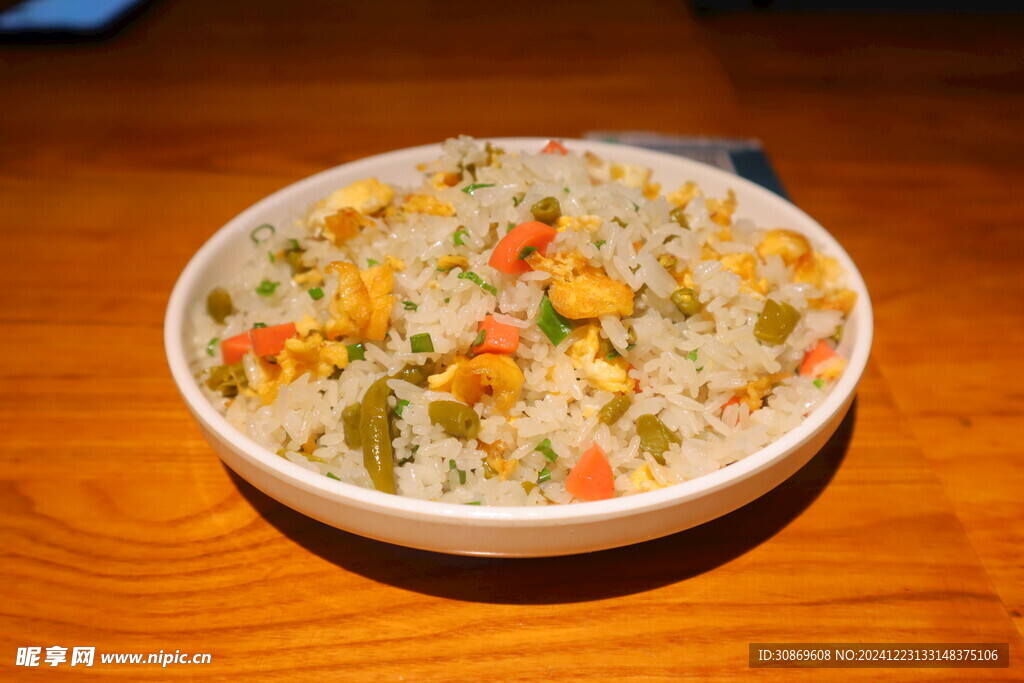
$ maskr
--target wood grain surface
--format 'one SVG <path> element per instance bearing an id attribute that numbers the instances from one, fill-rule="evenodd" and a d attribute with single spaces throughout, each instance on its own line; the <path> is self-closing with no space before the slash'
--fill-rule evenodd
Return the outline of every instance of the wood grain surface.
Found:
<path id="1" fill-rule="evenodd" d="M 1021 348 L 1024 251 L 1024 17 L 755 14 L 696 15 L 674 1 L 483 4 L 474 2 L 193 2 L 164 0 L 116 38 L 97 44 L 0 46 L 0 217 L 8 250 L 0 275 L 0 360 L 0 677 L 255 678 L 376 680 L 561 679 L 807 677 L 808 670 L 747 668 L 749 642 L 1009 642 L 1010 670 L 900 670 L 900 678 L 1021 678 L 1024 598 Z M 166 370 L 161 340 L 163 307 L 188 257 L 226 220 L 265 194 L 318 170 L 363 156 L 458 134 L 576 136 L 596 128 L 761 138 L 794 200 L 843 242 L 866 277 L 877 316 L 874 353 L 853 411 L 827 447 L 791 480 L 747 507 L 696 529 L 633 547 L 574 557 L 516 561 L 451 557 L 393 547 L 328 528 L 279 505 L 224 469 L 194 428 Z M 208 665 L 115 665 L 37 670 L 14 666 L 17 647 L 95 646 L 99 652 L 208 652 Z M 859 669 L 816 673 L 875 679 L 886 670 Z"/>

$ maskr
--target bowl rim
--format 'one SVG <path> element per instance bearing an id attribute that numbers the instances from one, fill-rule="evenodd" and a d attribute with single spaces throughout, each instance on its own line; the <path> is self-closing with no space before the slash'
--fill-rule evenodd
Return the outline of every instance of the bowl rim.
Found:
<path id="1" fill-rule="evenodd" d="M 856 331 L 846 369 L 827 397 L 799 426 L 755 452 L 719 470 L 662 489 L 599 501 L 546 506 L 481 506 L 439 502 L 388 494 L 331 479 L 278 456 L 239 431 L 205 398 L 190 371 L 183 329 L 196 280 L 210 267 L 222 248 L 244 233 L 260 214 L 336 174 L 359 174 L 365 166 L 413 164 L 439 154 L 441 143 L 431 143 L 382 153 L 329 168 L 285 186 L 244 209 L 215 232 L 191 258 L 175 283 L 168 301 L 164 321 L 164 345 L 170 372 L 189 410 L 201 426 L 223 439 L 249 464 L 318 498 L 407 519 L 456 521 L 468 526 L 539 526 L 601 521 L 609 518 L 641 514 L 687 502 L 730 487 L 774 465 L 814 437 L 851 398 L 867 364 L 873 337 L 873 313 L 866 284 L 852 259 L 833 236 L 813 218 L 786 199 L 742 177 L 710 165 L 673 154 L 623 144 L 567 138 L 505 137 L 479 139 L 516 149 L 538 149 L 550 139 L 558 139 L 574 149 L 589 150 L 613 159 L 625 149 L 633 162 L 652 166 L 673 165 L 685 171 L 687 167 L 733 187 L 740 197 L 755 195 L 759 200 L 782 205 L 802 225 L 794 226 L 802 232 L 810 231 L 812 239 L 845 268 L 847 287 L 857 292 Z"/>

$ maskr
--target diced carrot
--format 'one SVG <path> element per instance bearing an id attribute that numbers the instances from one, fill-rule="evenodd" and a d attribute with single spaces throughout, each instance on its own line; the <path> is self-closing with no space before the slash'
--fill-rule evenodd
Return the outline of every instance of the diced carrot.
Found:
<path id="1" fill-rule="evenodd" d="M 496 321 L 492 315 L 488 315 L 478 324 L 478 330 L 484 332 L 484 338 L 482 342 L 472 347 L 473 353 L 478 354 L 488 353 L 509 354 L 513 353 L 517 350 L 519 342 L 519 330 L 514 326 Z"/>
<path id="2" fill-rule="evenodd" d="M 295 323 L 286 323 L 277 325 L 252 329 L 249 333 L 254 351 L 258 356 L 271 356 L 279 354 L 283 349 L 286 340 L 295 336 L 297 332 Z"/>
<path id="3" fill-rule="evenodd" d="M 252 343 L 247 331 L 243 333 L 221 341 L 220 344 L 223 361 L 225 365 L 233 365 L 241 361 L 243 357 L 252 347 Z"/>
<path id="4" fill-rule="evenodd" d="M 732 405 L 736 405 L 740 404 L 741 400 L 738 396 L 735 396 L 732 398 L 723 405 L 721 410 L 724 412 L 726 408 Z"/>
<path id="5" fill-rule="evenodd" d="M 633 391 L 637 394 L 642 393 L 642 389 L 641 389 L 639 380 L 634 379 L 634 384 Z M 631 363 L 627 367 L 627 373 L 636 368 Z"/>
<path id="6" fill-rule="evenodd" d="M 587 501 L 594 501 L 612 498 L 614 494 L 614 476 L 607 458 L 600 446 L 595 443 L 584 453 L 567 477 L 565 483 L 566 490 L 575 497 Z"/>
<path id="7" fill-rule="evenodd" d="M 557 235 L 557 229 L 538 221 L 529 221 L 517 225 L 502 238 L 495 247 L 489 259 L 489 265 L 503 273 L 512 274 L 522 274 L 532 270 L 525 258 L 534 251 L 538 251 L 542 253 Z"/>
<path id="8" fill-rule="evenodd" d="M 818 343 L 813 349 L 806 354 L 799 368 L 799 374 L 803 376 L 814 375 L 818 369 L 822 367 L 824 363 L 838 356 L 826 340 L 822 339 Z"/>
<path id="9" fill-rule="evenodd" d="M 541 151 L 542 154 L 555 154 L 568 155 L 568 150 L 558 141 L 554 140 L 550 140 L 547 144 Z"/>

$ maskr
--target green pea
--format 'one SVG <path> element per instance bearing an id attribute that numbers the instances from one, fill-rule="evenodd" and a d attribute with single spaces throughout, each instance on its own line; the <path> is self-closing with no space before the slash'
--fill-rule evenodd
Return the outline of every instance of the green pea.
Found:
<path id="1" fill-rule="evenodd" d="M 681 227 L 690 231 L 691 227 L 682 207 L 677 207 L 670 212 L 669 217 Z"/>
<path id="2" fill-rule="evenodd" d="M 432 401 L 428 407 L 428 414 L 432 423 L 440 427 L 447 433 L 455 437 L 469 439 L 476 438 L 480 429 L 480 421 L 477 413 L 464 404 L 453 401 Z"/>
<path id="3" fill-rule="evenodd" d="M 551 225 L 555 223 L 562 214 L 560 204 L 557 198 L 548 195 L 531 206 L 530 210 L 535 220 Z"/>
<path id="4" fill-rule="evenodd" d="M 768 299 L 765 304 L 755 325 L 753 334 L 758 339 L 766 343 L 775 345 L 784 343 L 797 324 L 801 316 L 799 312 L 788 303 Z"/>
<path id="5" fill-rule="evenodd" d="M 640 450 L 650 453 L 659 464 L 665 465 L 664 454 L 672 444 L 682 443 L 680 438 L 675 434 L 656 416 L 652 414 L 644 414 L 637 419 L 637 433 L 640 438 Z"/>
<path id="6" fill-rule="evenodd" d="M 671 300 L 678 310 L 686 316 L 689 317 L 697 314 L 703 309 L 695 290 L 687 287 L 676 290 L 671 296 Z"/>
<path id="7" fill-rule="evenodd" d="M 344 430 L 345 442 L 348 447 L 355 449 L 361 447 L 360 422 L 361 407 L 359 402 L 345 408 L 342 412 L 342 419 Z"/>
<path id="8" fill-rule="evenodd" d="M 599 421 L 607 425 L 611 425 L 618 421 L 625 413 L 632 403 L 632 397 L 627 394 L 623 394 L 612 399 L 602 407 L 599 413 Z"/>
<path id="9" fill-rule="evenodd" d="M 208 294 L 206 302 L 207 313 L 219 324 L 223 324 L 227 316 L 234 312 L 233 302 L 229 293 L 221 287 L 217 287 Z"/>

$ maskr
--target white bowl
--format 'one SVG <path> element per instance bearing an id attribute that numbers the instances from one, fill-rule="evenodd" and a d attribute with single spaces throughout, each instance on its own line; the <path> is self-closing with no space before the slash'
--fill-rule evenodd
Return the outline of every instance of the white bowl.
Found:
<path id="1" fill-rule="evenodd" d="M 288 186 L 248 208 L 215 233 L 190 261 L 172 291 L 165 318 L 165 347 L 172 375 L 202 434 L 227 466 L 265 493 L 297 511 L 328 524 L 367 537 L 411 547 L 454 554 L 527 557 L 571 554 L 617 547 L 668 535 L 719 517 L 761 496 L 791 476 L 818 452 L 835 431 L 848 411 L 868 357 L 873 333 L 872 309 L 865 284 L 853 261 L 827 231 L 791 203 L 749 181 L 710 166 L 671 155 L 627 146 L 570 139 L 566 144 L 574 151 L 590 150 L 606 158 L 641 164 L 655 170 L 655 179 L 669 188 L 694 179 L 712 196 L 721 196 L 731 187 L 739 197 L 738 217 L 750 216 L 761 226 L 784 226 L 808 234 L 819 249 L 839 260 L 859 300 L 846 325 L 841 352 L 849 359 L 846 370 L 827 397 L 798 428 L 746 458 L 713 473 L 660 490 L 598 502 L 542 507 L 484 507 L 439 503 L 390 495 L 335 481 L 279 457 L 239 432 L 205 399 L 189 369 L 187 346 L 191 337 L 187 313 L 224 275 L 239 265 L 253 225 L 286 223 L 303 214 L 313 202 L 345 184 L 370 176 L 401 184 L 412 184 L 420 180 L 415 165 L 439 156 L 439 144 L 390 152 L 333 168 Z M 547 142 L 539 138 L 494 139 L 504 149 L 536 151 Z"/>

